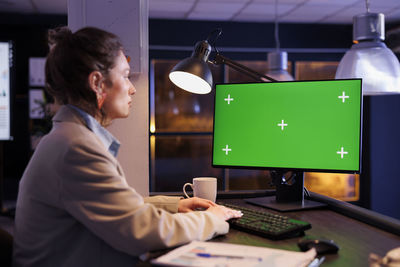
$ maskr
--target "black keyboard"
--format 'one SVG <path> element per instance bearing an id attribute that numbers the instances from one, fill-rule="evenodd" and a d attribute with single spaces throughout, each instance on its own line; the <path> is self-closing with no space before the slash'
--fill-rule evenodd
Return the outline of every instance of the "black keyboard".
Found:
<path id="1" fill-rule="evenodd" d="M 224 203 L 217 203 L 229 208 L 242 211 L 243 215 L 241 218 L 233 219 L 228 221 L 231 227 L 242 231 L 265 237 L 271 239 L 276 240 L 294 237 L 304 234 L 304 231 L 311 228 L 311 224 L 303 221 L 292 219 L 288 217 L 272 213 L 265 211 L 261 211 L 245 207 Z"/>

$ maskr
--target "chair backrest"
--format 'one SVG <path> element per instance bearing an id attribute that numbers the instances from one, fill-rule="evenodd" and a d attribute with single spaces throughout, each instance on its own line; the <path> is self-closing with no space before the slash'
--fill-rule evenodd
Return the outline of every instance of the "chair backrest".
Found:
<path id="1" fill-rule="evenodd" d="M 12 259 L 13 241 L 13 236 L 8 232 L 3 229 L 0 228 L 0 266 L 9 267 L 13 266 L 12 265 Z"/>

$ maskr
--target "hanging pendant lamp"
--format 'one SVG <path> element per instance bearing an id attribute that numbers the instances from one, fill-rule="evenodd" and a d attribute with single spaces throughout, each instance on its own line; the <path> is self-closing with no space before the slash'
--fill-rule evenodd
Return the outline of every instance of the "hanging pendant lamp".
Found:
<path id="1" fill-rule="evenodd" d="M 367 95 L 400 94 L 400 66 L 399 61 L 392 51 L 383 43 L 385 38 L 384 19 L 384 15 L 380 13 L 370 13 L 368 1 L 367 2 L 367 13 L 359 15 L 353 17 L 353 38 L 356 42 L 344 56 L 341 61 L 338 67 L 335 78 L 337 79 L 358 78 L 363 78 L 363 94 Z"/>
<path id="2" fill-rule="evenodd" d="M 278 81 L 290 81 L 295 79 L 289 74 L 287 70 L 288 66 L 288 60 L 287 62 L 288 55 L 286 51 L 280 51 L 279 31 L 278 16 L 278 0 L 275 0 L 275 29 L 274 33 L 275 37 L 276 51 L 270 52 L 267 54 L 268 66 L 268 70 L 265 74 L 271 77 Z"/>

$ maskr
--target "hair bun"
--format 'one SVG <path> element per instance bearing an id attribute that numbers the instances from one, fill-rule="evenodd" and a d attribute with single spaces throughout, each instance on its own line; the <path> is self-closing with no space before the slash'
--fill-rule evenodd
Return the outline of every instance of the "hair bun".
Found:
<path id="1" fill-rule="evenodd" d="M 67 41 L 71 39 L 73 35 L 72 31 L 66 26 L 62 26 L 64 27 L 60 27 L 53 29 L 48 30 L 48 43 L 50 47 L 50 49 L 54 47 L 56 45 L 61 42 Z"/>

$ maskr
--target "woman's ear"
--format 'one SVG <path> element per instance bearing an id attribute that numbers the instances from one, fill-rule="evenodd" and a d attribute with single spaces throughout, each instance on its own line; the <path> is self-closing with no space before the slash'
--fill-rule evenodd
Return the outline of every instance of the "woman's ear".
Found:
<path id="1" fill-rule="evenodd" d="M 104 78 L 101 72 L 97 71 L 94 71 L 89 74 L 88 80 L 90 88 L 97 94 L 101 94 L 103 90 L 103 82 Z"/>
<path id="2" fill-rule="evenodd" d="M 98 108 L 101 109 L 103 105 L 104 101 L 106 97 L 106 93 L 104 87 L 104 76 L 98 71 L 94 71 L 90 73 L 88 79 L 90 88 L 96 93 L 97 101 Z"/>

